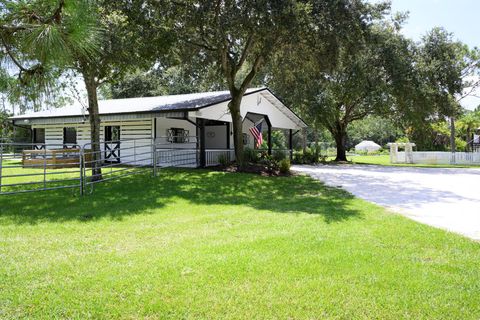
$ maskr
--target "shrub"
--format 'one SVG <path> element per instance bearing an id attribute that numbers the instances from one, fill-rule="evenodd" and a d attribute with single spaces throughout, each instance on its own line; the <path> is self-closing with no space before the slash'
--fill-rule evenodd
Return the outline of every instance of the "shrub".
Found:
<path id="1" fill-rule="evenodd" d="M 245 148 L 244 151 L 244 161 L 248 163 L 258 163 L 259 161 L 259 156 L 258 151 L 253 150 L 255 149 Z"/>
<path id="2" fill-rule="evenodd" d="M 290 169 L 291 165 L 289 160 L 288 159 L 284 159 L 279 162 L 279 169 L 281 173 L 286 174 L 290 172 Z"/>
<path id="3" fill-rule="evenodd" d="M 310 149 L 311 148 L 306 148 L 304 153 L 304 151 L 303 150 L 297 151 L 294 152 L 293 157 L 293 162 L 297 164 L 310 164 L 315 163 L 319 160 L 317 158 L 316 160 L 315 152 Z"/>
<path id="4" fill-rule="evenodd" d="M 466 150 L 467 142 L 462 139 L 457 137 L 456 139 L 455 137 L 455 142 L 457 151 L 464 151 Z"/>
<path id="5" fill-rule="evenodd" d="M 408 137 L 402 137 L 400 138 L 399 138 L 394 142 L 399 143 L 408 143 L 410 142 Z"/>
<path id="6" fill-rule="evenodd" d="M 275 150 L 272 155 L 274 160 L 279 162 L 285 159 L 286 159 L 286 155 L 285 152 L 279 150 Z"/>
<path id="7" fill-rule="evenodd" d="M 266 166 L 268 171 L 271 172 L 272 172 L 278 169 L 279 162 L 278 164 L 278 162 L 274 160 L 272 156 L 265 153 L 261 156 L 260 163 Z"/>
<path id="8" fill-rule="evenodd" d="M 220 165 L 225 167 L 228 166 L 230 162 L 229 159 L 226 154 L 220 154 L 218 157 L 218 161 Z"/>

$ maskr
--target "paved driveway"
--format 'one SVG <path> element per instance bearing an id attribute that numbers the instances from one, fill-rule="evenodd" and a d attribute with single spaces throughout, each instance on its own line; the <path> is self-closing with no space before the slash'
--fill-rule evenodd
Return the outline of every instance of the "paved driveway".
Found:
<path id="1" fill-rule="evenodd" d="M 306 173 L 322 181 L 328 185 L 341 187 L 359 197 L 391 209 L 412 219 L 423 223 L 458 233 L 480 241 L 480 169 L 453 169 L 398 167 L 350 165 L 320 166 L 292 166 L 293 170 Z"/>

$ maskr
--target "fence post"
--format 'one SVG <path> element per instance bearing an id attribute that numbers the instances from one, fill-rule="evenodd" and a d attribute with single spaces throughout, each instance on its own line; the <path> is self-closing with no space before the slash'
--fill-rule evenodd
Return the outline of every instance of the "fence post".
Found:
<path id="1" fill-rule="evenodd" d="M 83 196 L 84 194 L 84 159 L 83 148 L 80 148 L 79 156 L 79 160 L 80 178 L 80 195 Z"/>
<path id="2" fill-rule="evenodd" d="M 153 169 L 153 175 L 155 178 L 157 174 L 156 170 L 157 172 L 156 164 L 157 166 L 156 151 L 156 147 L 155 142 L 153 139 L 152 146 L 152 153 Z"/>
<path id="3" fill-rule="evenodd" d="M 3 161 L 3 148 L 4 148 L 3 144 L 4 143 L 0 144 L 0 194 L 2 190 L 2 177 Z"/>
<path id="4" fill-rule="evenodd" d="M 46 189 L 46 177 L 47 161 L 47 153 L 46 151 L 47 149 L 45 145 L 44 154 L 44 172 L 43 179 L 44 177 L 43 181 L 44 189 Z"/>

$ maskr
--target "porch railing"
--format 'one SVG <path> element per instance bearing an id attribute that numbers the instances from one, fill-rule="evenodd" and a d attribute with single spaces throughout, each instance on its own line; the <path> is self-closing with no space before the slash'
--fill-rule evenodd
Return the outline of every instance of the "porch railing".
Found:
<path id="1" fill-rule="evenodd" d="M 206 166 L 212 166 L 221 165 L 220 161 L 221 157 L 225 157 L 223 158 L 228 162 L 233 162 L 235 159 L 235 154 L 234 149 L 206 149 Z"/>

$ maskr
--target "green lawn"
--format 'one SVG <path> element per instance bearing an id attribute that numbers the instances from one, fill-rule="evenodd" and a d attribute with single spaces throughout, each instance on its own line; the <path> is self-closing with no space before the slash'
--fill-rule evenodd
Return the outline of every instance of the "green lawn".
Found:
<path id="1" fill-rule="evenodd" d="M 390 159 L 389 155 L 367 155 L 363 156 L 350 156 L 346 158 L 354 163 L 359 164 L 372 164 L 376 165 L 395 166 L 421 167 L 442 168 L 480 168 L 480 165 L 447 165 L 425 164 L 394 164 L 390 163 Z"/>
<path id="2" fill-rule="evenodd" d="M 157 178 L 139 175 L 99 185 L 93 195 L 81 198 L 66 190 L 0 197 L 0 319 L 28 318 L 33 319 L 71 318 L 112 319 L 316 319 L 321 318 L 344 319 L 478 319 L 480 315 L 480 244 L 455 235 L 413 222 L 303 176 L 270 178 L 246 174 L 212 172 L 200 170 L 163 170 Z"/>

